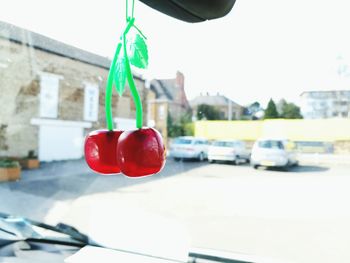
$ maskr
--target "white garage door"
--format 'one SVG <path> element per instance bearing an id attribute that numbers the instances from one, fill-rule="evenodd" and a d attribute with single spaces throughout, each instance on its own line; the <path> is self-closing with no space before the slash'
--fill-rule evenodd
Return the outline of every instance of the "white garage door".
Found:
<path id="1" fill-rule="evenodd" d="M 52 120 L 45 120 L 35 124 L 40 125 L 39 130 L 39 138 L 38 153 L 40 161 L 52 161 L 59 160 L 78 159 L 83 157 L 84 129 L 84 127 L 91 126 L 90 123 L 79 122 L 75 122 Z"/>
<path id="2" fill-rule="evenodd" d="M 71 127 L 41 126 L 39 132 L 39 159 L 42 161 L 65 160 L 68 159 L 80 159 L 83 155 L 82 141 L 83 139 L 83 128 Z"/>

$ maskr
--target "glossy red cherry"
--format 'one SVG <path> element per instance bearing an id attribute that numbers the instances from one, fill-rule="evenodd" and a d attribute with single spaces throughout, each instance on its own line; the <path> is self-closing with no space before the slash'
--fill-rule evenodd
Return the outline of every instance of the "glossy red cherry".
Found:
<path id="1" fill-rule="evenodd" d="M 122 133 L 122 131 L 97 130 L 92 132 L 86 137 L 85 142 L 84 150 L 85 154 L 85 159 L 90 168 L 96 172 L 103 174 L 113 174 L 120 173 L 120 169 L 117 163 L 116 152 L 117 147 L 118 139 Z"/>
<path id="2" fill-rule="evenodd" d="M 159 132 L 152 128 L 144 128 L 136 130 L 123 132 L 118 141 L 117 150 L 117 155 L 118 165 L 126 176 L 133 177 L 139 177 L 154 174 L 160 171 L 165 166 L 165 149 L 162 138 Z"/>

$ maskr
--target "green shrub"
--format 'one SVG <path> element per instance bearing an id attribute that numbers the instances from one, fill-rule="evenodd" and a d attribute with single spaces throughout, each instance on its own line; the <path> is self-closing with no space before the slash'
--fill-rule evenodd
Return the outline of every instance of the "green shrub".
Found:
<path id="1" fill-rule="evenodd" d="M 24 158 L 22 159 L 37 159 L 38 157 L 35 152 L 34 150 L 30 150 L 28 153 L 28 155 Z"/>
<path id="2" fill-rule="evenodd" d="M 8 159 L 0 159 L 0 168 L 11 168 L 20 167 L 19 162 L 14 160 Z"/>
<path id="3" fill-rule="evenodd" d="M 184 135 L 189 136 L 194 136 L 194 123 L 190 122 L 192 123 L 185 123 L 184 126 Z"/>

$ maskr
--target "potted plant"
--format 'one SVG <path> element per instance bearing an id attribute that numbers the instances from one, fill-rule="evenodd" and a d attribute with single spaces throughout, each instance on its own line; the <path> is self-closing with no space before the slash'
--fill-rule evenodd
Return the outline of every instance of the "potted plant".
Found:
<path id="1" fill-rule="evenodd" d="M 20 164 L 23 169 L 38 169 L 40 164 L 38 159 L 37 156 L 33 150 L 31 150 L 30 152 L 29 150 L 27 157 L 24 158 L 19 160 Z"/>
<path id="2" fill-rule="evenodd" d="M 19 180 L 20 178 L 21 168 L 19 162 L 14 160 L 8 159 L 0 159 L 0 181 L 12 181 Z"/>

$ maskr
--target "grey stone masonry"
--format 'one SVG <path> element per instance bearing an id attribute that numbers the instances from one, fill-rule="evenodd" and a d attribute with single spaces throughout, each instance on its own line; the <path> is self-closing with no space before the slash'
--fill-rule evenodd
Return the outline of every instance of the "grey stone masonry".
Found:
<path id="1" fill-rule="evenodd" d="M 99 87 L 99 97 L 98 120 L 92 123 L 92 129 L 105 128 L 105 88 L 110 60 L 105 58 L 56 41 L 26 30 L 4 23 L 0 21 L 0 152 L 0 156 L 15 156 L 19 157 L 26 156 L 30 150 L 38 151 L 38 136 L 39 128 L 30 123 L 32 118 L 39 118 L 40 96 L 40 73 L 48 73 L 60 76 L 59 84 L 58 111 L 57 120 L 78 121 L 84 121 L 84 93 L 85 83 L 92 83 Z M 114 91 L 113 100 L 113 117 L 135 119 L 135 107 L 129 90 L 126 86 L 126 91 L 121 99 Z M 141 97 L 144 102 L 151 91 L 145 88 L 145 81 L 136 74 L 135 81 Z M 143 119 L 147 120 L 147 103 L 143 103 L 145 115 Z"/>

